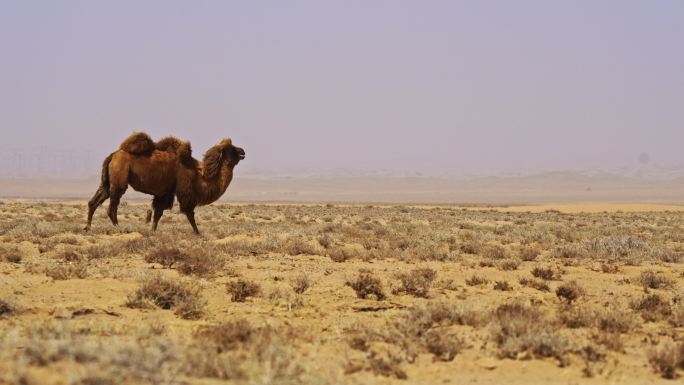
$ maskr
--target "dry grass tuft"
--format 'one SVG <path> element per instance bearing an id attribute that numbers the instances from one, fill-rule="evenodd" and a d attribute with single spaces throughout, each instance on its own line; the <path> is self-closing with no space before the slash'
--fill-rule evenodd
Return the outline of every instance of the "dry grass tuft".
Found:
<path id="1" fill-rule="evenodd" d="M 500 305 L 494 313 L 494 320 L 492 324 L 492 337 L 499 349 L 498 353 L 501 358 L 513 358 L 530 357 L 535 358 L 552 357 L 558 359 L 561 364 L 565 362 L 565 354 L 570 351 L 570 341 L 563 335 L 559 333 L 557 328 L 551 321 L 547 320 L 543 312 L 538 307 L 527 305 L 520 302 Z"/>
<path id="2" fill-rule="evenodd" d="M 562 272 L 557 269 L 549 267 L 535 267 L 531 272 L 534 277 L 539 278 L 545 280 L 557 280 L 561 279 Z"/>
<path id="3" fill-rule="evenodd" d="M 473 275 L 465 281 L 468 286 L 476 286 L 483 285 L 489 283 L 489 280 L 477 275 Z"/>
<path id="4" fill-rule="evenodd" d="M 370 296 L 374 296 L 376 300 L 383 300 L 386 296 L 383 291 L 382 282 L 369 271 L 360 271 L 356 279 L 347 281 L 346 285 L 351 287 L 355 291 L 358 298 L 365 299 Z"/>
<path id="5" fill-rule="evenodd" d="M 398 274 L 398 279 L 400 280 L 402 287 L 396 292 L 404 292 L 413 296 L 427 298 L 431 286 L 437 274 L 435 270 L 430 268 L 418 268 L 406 273 L 402 273 Z"/>
<path id="6" fill-rule="evenodd" d="M 644 288 L 657 289 L 667 288 L 672 286 L 673 284 L 672 280 L 668 278 L 661 273 L 656 272 L 652 270 L 647 270 L 642 272 L 638 279 L 638 281 Z"/>
<path id="7" fill-rule="evenodd" d="M 308 277 L 304 272 L 295 276 L 291 279 L 290 284 L 295 293 L 299 294 L 303 294 L 306 290 L 310 288 L 311 283 Z"/>
<path id="8" fill-rule="evenodd" d="M 573 302 L 579 298 L 584 295 L 585 291 L 576 281 L 572 281 L 561 285 L 556 289 L 556 294 L 558 298 L 565 301 L 569 304 Z"/>
<path id="9" fill-rule="evenodd" d="M 658 294 L 651 294 L 631 303 L 631 308 L 642 315 L 641 316 L 646 322 L 653 322 L 669 318 L 672 314 L 672 310 L 669 301 L 665 300 Z"/>
<path id="10" fill-rule="evenodd" d="M 49 277 L 55 280 L 66 280 L 74 278 L 82 279 L 88 277 L 88 266 L 87 262 L 81 261 L 71 262 L 55 264 L 51 264 L 45 268 L 45 274 Z"/>
<path id="11" fill-rule="evenodd" d="M 260 294 L 261 290 L 260 285 L 254 282 L 243 279 L 238 279 L 237 281 L 233 281 L 226 284 L 227 293 L 231 294 L 231 301 L 236 302 L 245 302 L 247 298 L 256 296 Z"/>
<path id="12" fill-rule="evenodd" d="M 165 247 L 147 254 L 144 260 L 149 263 L 158 263 L 167 268 L 176 268 L 181 274 L 198 276 L 203 277 L 211 277 L 217 274 L 224 267 L 225 263 L 223 259 L 216 256 L 210 248 L 192 248 L 186 251 L 182 250 L 177 247 Z"/>
<path id="13" fill-rule="evenodd" d="M 16 306 L 10 301 L 6 299 L 0 298 L 0 317 L 6 316 L 11 314 L 15 312 L 16 310 Z"/>
<path id="14" fill-rule="evenodd" d="M 148 308 L 156 306 L 162 309 L 174 309 L 176 314 L 184 319 L 198 319 L 202 317 L 206 303 L 202 296 L 198 287 L 190 283 L 177 280 L 173 280 L 160 275 L 156 275 L 151 278 L 144 280 L 139 289 L 130 296 L 125 305 L 132 308 Z"/>
<path id="15" fill-rule="evenodd" d="M 668 341 L 668 342 L 659 344 L 661 345 L 649 353 L 649 361 L 654 370 L 661 375 L 661 377 L 668 379 L 675 379 L 681 376 L 677 373 L 677 369 L 684 369 L 684 343 L 679 343 L 679 345 Z"/>
<path id="16" fill-rule="evenodd" d="M 546 281 L 538 279 L 520 278 L 519 283 L 523 286 L 533 288 L 540 291 L 546 292 L 550 291 L 550 288 L 546 282 Z"/>
<path id="17" fill-rule="evenodd" d="M 236 349 L 241 346 L 249 342 L 254 333 L 253 326 L 246 320 L 243 319 L 232 322 L 225 323 L 215 326 L 206 326 L 199 329 L 195 334 L 196 337 L 204 342 L 215 346 L 218 353 Z"/>
<path id="18" fill-rule="evenodd" d="M 509 281 L 496 281 L 493 288 L 495 289 L 493 290 L 504 291 L 512 291 L 513 289 L 513 287 L 507 282 Z"/>

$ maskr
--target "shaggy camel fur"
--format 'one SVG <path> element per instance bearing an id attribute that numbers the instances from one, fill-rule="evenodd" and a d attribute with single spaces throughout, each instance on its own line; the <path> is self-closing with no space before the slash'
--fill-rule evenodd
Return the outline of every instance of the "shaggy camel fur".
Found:
<path id="1" fill-rule="evenodd" d="M 233 169 L 245 156 L 244 149 L 232 145 L 231 139 L 224 139 L 207 151 L 202 162 L 192 158 L 190 143 L 171 137 L 165 138 L 156 143 L 145 133 L 134 133 L 121 144 L 118 150 L 108 156 L 104 161 L 102 167 L 101 184 L 89 203 L 88 219 L 85 231 L 89 230 L 94 212 L 106 199 L 110 199 L 108 215 L 114 225 L 118 225 L 117 212 L 120 199 L 129 185 L 135 190 L 154 196 L 152 206 L 154 213 L 153 229 L 155 231 L 164 210 L 172 208 L 174 197 L 178 199 L 180 209 L 187 217 L 195 233 L 199 234 L 194 215 L 195 207 L 212 203 L 224 194 L 233 177 Z"/>

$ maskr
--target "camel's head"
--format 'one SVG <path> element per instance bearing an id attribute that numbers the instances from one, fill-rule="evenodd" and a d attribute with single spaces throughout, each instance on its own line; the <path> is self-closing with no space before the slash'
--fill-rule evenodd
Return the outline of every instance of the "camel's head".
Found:
<path id="1" fill-rule="evenodd" d="M 225 138 L 218 144 L 222 149 L 222 156 L 224 160 L 229 162 L 232 165 L 236 165 L 241 160 L 245 158 L 245 152 L 242 148 L 234 146 L 230 138 Z"/>
<path id="2" fill-rule="evenodd" d="M 238 164 L 240 160 L 245 159 L 245 151 L 241 148 L 233 146 L 231 139 L 227 138 L 222 140 L 216 145 L 209 149 L 205 154 L 203 163 L 204 165 L 204 178 L 211 179 L 217 176 L 222 164 L 227 163 L 231 168 Z"/>

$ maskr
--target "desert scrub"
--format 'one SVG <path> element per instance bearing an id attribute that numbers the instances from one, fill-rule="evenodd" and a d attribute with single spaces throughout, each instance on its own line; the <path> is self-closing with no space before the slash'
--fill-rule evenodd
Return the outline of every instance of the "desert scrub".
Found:
<path id="1" fill-rule="evenodd" d="M 304 273 L 299 273 L 301 274 L 296 275 L 290 279 L 290 284 L 294 292 L 298 294 L 303 294 L 306 290 L 310 288 L 311 282 L 308 276 Z"/>
<path id="2" fill-rule="evenodd" d="M 649 353 L 649 361 L 655 372 L 660 374 L 662 378 L 671 379 L 680 378 L 680 376 L 677 369 L 684 369 L 684 341 L 678 344 L 668 341 L 669 342 L 662 343 L 656 348 Z"/>
<path id="3" fill-rule="evenodd" d="M 570 281 L 572 282 L 565 283 L 559 286 L 556 290 L 556 296 L 560 299 L 565 301 L 569 304 L 573 302 L 585 294 L 585 290 L 575 281 Z"/>
<path id="4" fill-rule="evenodd" d="M 504 291 L 512 291 L 513 289 L 513 287 L 506 281 L 496 281 L 493 288 L 495 289 L 493 290 Z"/>
<path id="5" fill-rule="evenodd" d="M 465 281 L 468 286 L 476 286 L 483 285 L 489 283 L 489 280 L 477 275 L 473 275 Z"/>
<path id="6" fill-rule="evenodd" d="M 535 278 L 539 278 L 545 280 L 560 280 L 562 276 L 562 271 L 556 268 L 548 267 L 535 267 L 531 273 Z"/>
<path id="7" fill-rule="evenodd" d="M 20 263 L 22 259 L 20 251 L 17 247 L 4 245 L 0 245 L 0 261 L 3 261 L 13 263 Z"/>
<path id="8" fill-rule="evenodd" d="M 518 359 L 521 355 L 536 358 L 551 357 L 555 358 L 561 363 L 565 363 L 565 354 L 571 351 L 571 343 L 545 315 L 538 307 L 517 302 L 499 306 L 494 313 L 494 318 L 491 328 L 491 334 L 492 338 L 499 348 L 498 355 L 503 358 Z"/>
<path id="9" fill-rule="evenodd" d="M 236 281 L 227 282 L 226 287 L 227 293 L 231 295 L 231 301 L 236 302 L 245 302 L 247 298 L 256 296 L 260 294 L 261 290 L 260 285 L 254 282 L 243 279 L 239 279 Z"/>
<path id="10" fill-rule="evenodd" d="M 365 299 L 371 296 L 378 300 L 384 300 L 386 296 L 383 289 L 382 282 L 369 271 L 365 270 L 361 270 L 356 278 L 352 280 L 347 280 L 346 285 L 352 288 L 355 292 L 358 298 Z"/>
<path id="11" fill-rule="evenodd" d="M 13 302 L 9 300 L 4 298 L 0 298 L 0 318 L 7 316 L 15 312 L 16 311 L 16 307 Z"/>
<path id="12" fill-rule="evenodd" d="M 664 299 L 658 294 L 650 294 L 631 303 L 631 308 L 640 314 L 644 321 L 651 322 L 669 318 L 672 314 L 672 310 L 669 301 Z"/>
<path id="13" fill-rule="evenodd" d="M 401 273 L 396 276 L 400 281 L 401 287 L 396 290 L 396 293 L 404 293 L 419 297 L 427 298 L 431 286 L 437 274 L 435 270 L 430 268 L 418 268 L 406 273 Z"/>
<path id="14" fill-rule="evenodd" d="M 76 261 L 72 262 L 66 262 L 51 264 L 45 267 L 45 275 L 55 280 L 66 280 L 76 278 L 82 279 L 88 277 L 88 263 L 84 261 Z"/>
<path id="15" fill-rule="evenodd" d="M 208 278 L 212 277 L 222 270 L 225 265 L 225 260 L 217 256 L 216 251 L 210 247 L 194 247 L 186 250 L 182 250 L 177 247 L 164 247 L 146 254 L 145 261 L 149 263 L 158 263 L 167 268 L 176 268 L 180 274 L 191 275 Z"/>
<path id="16" fill-rule="evenodd" d="M 179 280 L 175 280 L 159 275 L 155 275 L 152 277 L 144 280 L 141 285 L 134 293 L 130 295 L 125 305 L 132 308 L 151 308 L 158 307 L 162 309 L 174 309 L 176 315 L 184 319 L 198 319 L 203 316 L 206 303 L 201 294 L 200 288 L 193 283 Z"/>
<path id="17" fill-rule="evenodd" d="M 655 289 L 659 289 L 671 287 L 673 283 L 672 280 L 665 276 L 661 273 L 656 272 L 652 270 L 646 270 L 641 273 L 639 277 L 635 281 L 641 284 L 645 288 Z"/>

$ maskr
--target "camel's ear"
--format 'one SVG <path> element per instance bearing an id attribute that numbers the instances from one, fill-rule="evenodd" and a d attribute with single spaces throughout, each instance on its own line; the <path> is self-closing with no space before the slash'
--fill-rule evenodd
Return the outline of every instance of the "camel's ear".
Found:
<path id="1" fill-rule="evenodd" d="M 219 142 L 218 146 L 220 146 L 223 148 L 228 148 L 228 147 L 232 146 L 232 140 L 229 138 L 224 138 Z"/>

